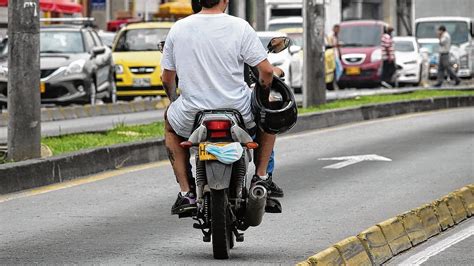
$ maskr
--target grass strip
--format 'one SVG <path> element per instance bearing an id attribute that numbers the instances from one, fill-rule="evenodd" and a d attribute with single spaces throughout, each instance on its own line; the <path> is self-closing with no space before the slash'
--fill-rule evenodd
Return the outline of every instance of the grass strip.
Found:
<path id="1" fill-rule="evenodd" d="M 53 155 L 57 155 L 91 148 L 107 146 L 116 144 L 127 143 L 149 139 L 163 137 L 164 135 L 164 122 L 156 122 L 156 123 L 145 125 L 130 126 L 120 125 L 109 131 L 101 133 L 93 133 L 75 134 L 43 138 L 42 143 L 48 146 L 52 150 Z"/>
<path id="2" fill-rule="evenodd" d="M 304 108 L 299 109 L 300 114 L 322 111 L 345 108 L 358 107 L 365 105 L 383 103 L 393 102 L 407 100 L 418 100 L 431 98 L 436 97 L 464 96 L 470 96 L 474 95 L 474 91 L 460 90 L 422 90 L 404 94 L 384 95 L 362 96 L 352 99 L 338 100 L 314 107 Z"/>
<path id="3" fill-rule="evenodd" d="M 112 130 L 102 133 L 96 133 L 76 134 L 45 138 L 41 141 L 52 150 L 54 155 L 58 155 L 77 151 L 90 148 L 100 147 L 123 143 L 138 141 L 155 138 L 159 138 L 164 136 L 164 122 L 158 122 L 148 125 L 130 126 L 120 125 Z M 425 90 L 410 93 L 394 95 L 384 95 L 362 96 L 355 99 L 339 100 L 315 107 L 299 109 L 300 114 L 314 112 L 353 107 L 357 107 L 370 104 L 385 103 L 406 100 L 414 100 L 425 99 L 435 97 L 462 96 L 470 96 L 474 95 L 474 91 L 435 90 Z"/>

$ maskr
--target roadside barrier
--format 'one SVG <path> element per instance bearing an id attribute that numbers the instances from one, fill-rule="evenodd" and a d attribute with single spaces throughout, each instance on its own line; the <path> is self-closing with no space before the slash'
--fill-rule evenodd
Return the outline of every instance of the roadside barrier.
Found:
<path id="1" fill-rule="evenodd" d="M 315 265 L 381 265 L 403 251 L 407 250 L 439 234 L 441 230 L 445 230 L 464 220 L 473 215 L 474 199 L 474 184 L 470 184 L 448 195 L 423 206 L 400 215 L 373 226 L 357 235 L 357 237 L 352 236 L 339 242 L 331 247 L 310 257 L 306 260 L 297 264 L 298 266 Z"/>

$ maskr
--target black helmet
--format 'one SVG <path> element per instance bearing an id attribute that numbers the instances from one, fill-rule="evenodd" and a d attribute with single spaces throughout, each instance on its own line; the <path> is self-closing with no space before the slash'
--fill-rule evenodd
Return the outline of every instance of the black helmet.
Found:
<path id="1" fill-rule="evenodd" d="M 270 92 L 266 91 L 257 83 L 253 91 L 251 105 L 255 120 L 260 129 L 270 134 L 278 134 L 286 132 L 292 128 L 296 124 L 297 118 L 297 107 L 294 95 L 292 91 L 284 82 L 277 78 L 274 78 Z M 269 95 L 273 99 L 269 99 Z"/>

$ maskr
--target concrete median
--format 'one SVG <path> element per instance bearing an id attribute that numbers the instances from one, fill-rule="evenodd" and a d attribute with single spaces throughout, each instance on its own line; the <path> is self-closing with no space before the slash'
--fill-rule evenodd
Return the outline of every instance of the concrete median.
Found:
<path id="1" fill-rule="evenodd" d="M 467 212 L 464 206 L 469 206 L 474 195 L 474 184 L 470 184 L 446 196 L 431 203 L 412 210 L 373 226 L 357 235 L 364 248 L 363 252 L 360 248 L 359 244 L 354 241 L 355 237 L 350 237 L 329 248 L 310 257 L 297 265 L 342 265 L 334 263 L 338 257 L 338 253 L 333 250 L 336 249 L 346 265 L 362 265 L 367 264 L 366 257 L 370 258 L 371 265 L 381 265 L 402 252 L 407 250 L 425 241 L 430 237 L 434 237 L 440 233 L 441 229 L 445 230 L 451 226 L 454 226 L 456 219 L 458 223 L 467 218 Z M 348 256 L 352 261 L 345 260 Z M 364 251 L 366 255 L 362 254 Z"/>

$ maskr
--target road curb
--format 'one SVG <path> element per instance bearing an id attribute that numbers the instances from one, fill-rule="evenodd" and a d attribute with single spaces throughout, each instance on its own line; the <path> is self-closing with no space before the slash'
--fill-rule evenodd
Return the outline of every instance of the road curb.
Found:
<path id="1" fill-rule="evenodd" d="M 100 148 L 86 150 L 71 154 L 43 159 L 30 160 L 16 163 L 8 163 L 0 166 L 0 195 L 61 182 L 109 170 L 118 169 L 125 167 L 148 163 L 167 159 L 167 154 L 163 140 L 148 140 L 129 144 L 123 144 Z"/>
<path id="2" fill-rule="evenodd" d="M 153 162 L 166 159 L 166 151 L 163 140 L 147 140 L 141 142 L 119 145 L 88 150 L 51 158 L 4 164 L 0 164 L 0 195 L 51 184 L 115 169 L 122 167 Z M 294 133 L 331 127 L 339 125 L 389 117 L 404 114 L 452 108 L 474 106 L 474 96 L 436 98 L 412 101 L 405 101 L 382 104 L 369 105 L 361 107 L 305 114 L 299 116 L 297 125 L 288 133 Z M 126 105 L 125 108 L 134 108 L 134 110 L 141 110 L 154 107 L 150 104 L 143 104 L 137 103 L 132 105 Z M 99 113 L 107 106 L 89 106 L 83 110 L 89 113 Z M 458 205 L 463 203 L 459 201 Z"/>
<path id="3" fill-rule="evenodd" d="M 402 252 L 408 250 L 432 237 L 436 236 L 441 232 L 455 226 L 454 222 L 451 223 L 441 222 L 447 220 L 446 214 L 453 220 L 459 223 L 473 216 L 472 209 L 474 206 L 474 184 L 470 184 L 443 197 L 428 204 L 422 206 L 373 226 L 354 237 L 350 237 L 310 257 L 306 260 L 297 264 L 298 266 L 313 265 L 381 265 Z M 346 251 L 340 249 L 341 243 L 351 243 L 353 246 L 351 250 L 352 254 L 357 253 L 357 257 L 361 260 L 353 260 L 345 255 Z M 365 248 L 362 252 L 360 249 L 360 244 Z M 367 263 L 365 259 L 367 256 L 371 260 Z M 443 211 L 438 213 L 439 205 Z M 447 208 L 443 207 L 447 204 Z M 447 209 L 449 213 L 445 213 Z"/>
<path id="4" fill-rule="evenodd" d="M 126 114 L 138 112 L 151 111 L 157 110 L 165 108 L 167 99 L 161 99 L 163 100 L 142 101 L 111 104 L 104 104 L 92 106 L 91 105 L 75 106 L 64 107 L 44 108 L 41 109 L 41 122 L 47 122 L 58 121 L 101 116 L 112 115 Z M 0 113 L 0 127 L 4 127 L 8 126 L 8 120 L 9 116 L 8 113 Z"/>

